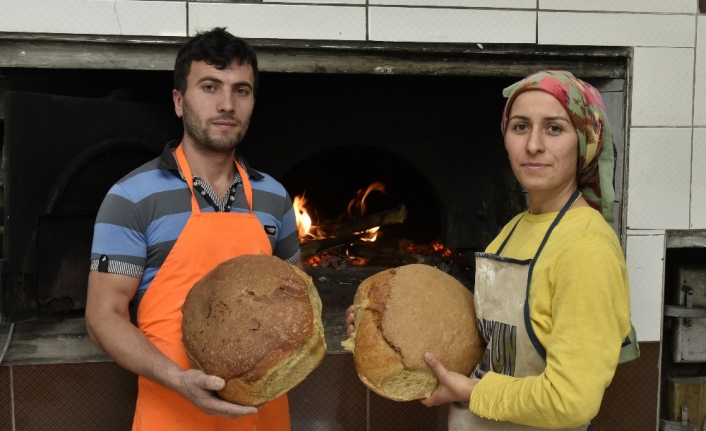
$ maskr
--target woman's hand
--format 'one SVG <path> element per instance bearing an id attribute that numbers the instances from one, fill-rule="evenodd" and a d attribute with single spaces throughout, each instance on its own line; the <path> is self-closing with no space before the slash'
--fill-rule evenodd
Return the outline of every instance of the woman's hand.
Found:
<path id="1" fill-rule="evenodd" d="M 355 329 L 355 324 L 354 326 L 355 318 L 355 314 L 354 307 L 352 304 L 345 312 L 344 324 L 347 338 L 350 338 Z"/>
<path id="2" fill-rule="evenodd" d="M 422 404 L 428 407 L 436 406 L 447 403 L 459 401 L 462 402 L 469 402 L 473 388 L 481 380 L 473 378 L 469 378 L 459 373 L 447 370 L 436 357 L 428 351 L 423 357 L 436 376 L 439 382 L 437 389 L 427 398 L 421 401 Z"/>

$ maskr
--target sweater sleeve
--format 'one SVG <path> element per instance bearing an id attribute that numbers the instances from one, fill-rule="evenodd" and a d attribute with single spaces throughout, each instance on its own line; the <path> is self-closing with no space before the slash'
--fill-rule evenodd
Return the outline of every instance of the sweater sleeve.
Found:
<path id="1" fill-rule="evenodd" d="M 538 376 L 519 378 L 488 372 L 472 391 L 470 407 L 472 412 L 482 417 L 545 428 L 575 427 L 587 423 L 597 415 L 605 389 L 610 384 L 617 366 L 621 344 L 630 330 L 630 311 L 627 272 L 623 255 L 617 244 L 599 232 L 584 232 L 562 252 L 548 272 L 548 280 L 532 280 L 532 289 L 551 289 L 551 328 L 544 344 L 547 354 L 545 371 Z M 530 316 L 534 310 L 530 299 Z"/>

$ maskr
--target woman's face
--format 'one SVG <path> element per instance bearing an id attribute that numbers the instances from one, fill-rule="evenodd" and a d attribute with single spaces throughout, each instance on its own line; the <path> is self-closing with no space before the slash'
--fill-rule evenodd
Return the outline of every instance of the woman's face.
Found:
<path id="1" fill-rule="evenodd" d="M 536 89 L 520 94 L 515 100 L 511 108 L 505 139 L 505 145 L 515 177 L 530 192 L 553 192 L 559 194 L 569 189 L 571 193 L 576 187 L 578 153 L 578 138 L 569 116 L 558 100 L 548 93 Z"/>

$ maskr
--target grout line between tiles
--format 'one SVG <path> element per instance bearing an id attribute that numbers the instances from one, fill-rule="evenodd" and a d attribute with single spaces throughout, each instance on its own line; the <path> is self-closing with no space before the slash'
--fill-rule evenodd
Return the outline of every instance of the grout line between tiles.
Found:
<path id="1" fill-rule="evenodd" d="M 370 40 L 369 28 L 370 26 L 370 7 L 369 0 L 366 0 L 365 15 L 366 35 L 366 40 Z"/>
<path id="2" fill-rule="evenodd" d="M 551 9 L 541 9 L 540 12 L 565 13 L 570 13 L 593 14 L 626 14 L 643 15 L 682 16 L 697 15 L 699 14 L 684 12 L 686 13 L 676 12 L 655 12 L 633 11 L 616 11 L 594 10 L 573 10 Z"/>
<path id="3" fill-rule="evenodd" d="M 537 0 L 536 3 L 535 27 L 535 44 L 539 44 L 539 0 Z"/>
<path id="4" fill-rule="evenodd" d="M 14 381 L 13 372 L 14 366 L 10 365 L 9 368 L 10 393 L 11 418 L 12 431 L 16 431 L 15 411 L 14 388 Z"/>
<path id="5" fill-rule="evenodd" d="M 370 416 L 370 389 L 366 388 L 366 431 L 370 431 L 371 429 Z"/>
<path id="6" fill-rule="evenodd" d="M 639 126 L 632 125 L 631 128 L 634 129 L 691 129 L 694 127 L 690 126 L 661 126 L 653 125 L 655 126 L 649 125 L 637 125 Z M 700 126 L 702 127 L 706 127 L 706 126 Z"/>
<path id="7" fill-rule="evenodd" d="M 692 126 L 690 148 L 690 154 L 689 169 L 690 177 L 689 184 L 690 182 L 689 193 L 689 204 L 688 225 L 690 230 L 692 226 L 692 213 L 693 203 L 692 201 L 693 197 L 692 193 L 693 187 L 693 166 L 694 150 L 694 131 L 693 127 L 695 120 L 696 77 L 697 73 L 696 67 L 698 46 L 698 15 L 695 15 L 695 25 L 694 48 L 693 77 L 692 75 Z"/>
<path id="8" fill-rule="evenodd" d="M 416 9 L 433 9 L 474 10 L 497 11 L 507 11 L 511 12 L 516 11 L 533 11 L 533 8 L 523 8 L 517 7 L 513 8 L 485 7 L 452 6 L 419 5 L 401 5 L 370 4 L 371 7 L 385 8 Z M 308 3 L 304 2 L 300 3 L 288 3 L 268 2 L 266 3 L 258 3 L 263 5 L 300 6 L 327 6 L 340 7 L 363 6 L 362 4 L 328 3 Z"/>

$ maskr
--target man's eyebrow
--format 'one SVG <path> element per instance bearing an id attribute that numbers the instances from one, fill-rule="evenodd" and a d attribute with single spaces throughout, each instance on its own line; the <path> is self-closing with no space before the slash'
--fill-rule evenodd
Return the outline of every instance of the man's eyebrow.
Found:
<path id="1" fill-rule="evenodd" d="M 222 80 L 211 76 L 204 76 L 197 81 L 197 85 L 198 84 L 205 81 L 211 81 L 215 83 L 221 84 L 225 83 Z M 234 86 L 241 87 L 247 87 L 251 89 L 252 89 L 252 85 L 250 82 L 246 81 L 242 81 L 234 83 Z"/>
<path id="2" fill-rule="evenodd" d="M 210 76 L 204 76 L 197 81 L 197 84 L 202 82 L 205 81 L 212 81 L 218 83 L 223 83 L 223 81 L 217 78 Z"/>
<path id="3" fill-rule="evenodd" d="M 252 89 L 252 85 L 247 81 L 245 81 L 235 82 L 234 86 L 243 87 L 247 87 L 251 89 Z"/>

